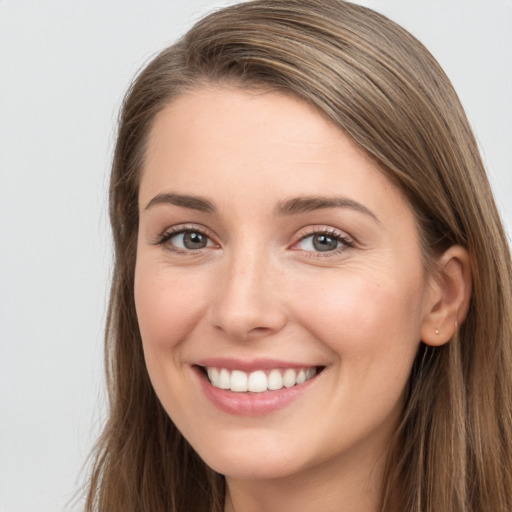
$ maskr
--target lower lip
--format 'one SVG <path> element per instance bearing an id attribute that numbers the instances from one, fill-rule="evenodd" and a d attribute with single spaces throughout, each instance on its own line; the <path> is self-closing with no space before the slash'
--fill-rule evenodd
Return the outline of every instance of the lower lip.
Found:
<path id="1" fill-rule="evenodd" d="M 243 392 L 234 392 L 214 387 L 199 369 L 195 368 L 198 375 L 201 387 L 207 397 L 216 407 L 225 412 L 232 415 L 247 416 L 260 416 L 273 413 L 288 406 L 306 392 L 316 380 L 317 375 L 301 384 L 288 388 L 283 388 L 279 390 L 269 391 L 259 393 Z"/>

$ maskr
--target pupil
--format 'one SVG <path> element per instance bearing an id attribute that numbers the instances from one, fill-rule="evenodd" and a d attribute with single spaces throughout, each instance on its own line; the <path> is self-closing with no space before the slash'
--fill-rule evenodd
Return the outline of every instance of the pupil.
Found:
<path id="1" fill-rule="evenodd" d="M 207 238 L 200 233 L 194 232 L 186 232 L 183 239 L 184 246 L 188 249 L 197 249 L 204 248 L 207 243 Z"/>
<path id="2" fill-rule="evenodd" d="M 336 250 L 338 243 L 337 239 L 323 234 L 313 236 L 313 244 L 314 248 L 318 251 L 327 251 Z"/>

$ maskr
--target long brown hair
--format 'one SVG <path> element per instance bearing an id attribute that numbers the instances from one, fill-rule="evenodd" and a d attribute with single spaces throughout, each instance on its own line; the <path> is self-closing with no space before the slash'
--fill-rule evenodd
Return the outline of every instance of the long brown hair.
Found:
<path id="1" fill-rule="evenodd" d="M 383 171 L 406 195 L 417 218 L 427 269 L 439 249 L 457 243 L 467 248 L 471 258 L 473 285 L 469 314 L 452 340 L 440 348 L 429 348 L 421 344 L 410 376 L 402 419 L 390 446 L 382 497 L 382 512 L 509 512 L 512 508 L 512 282 L 510 252 L 473 135 L 456 93 L 438 63 L 414 37 L 379 13 L 339 0 L 254 0 L 220 10 L 199 21 L 181 40 L 157 56 L 137 77 L 126 96 L 121 113 L 110 186 L 110 213 L 115 245 L 115 262 L 106 333 L 106 364 L 110 405 L 108 421 L 97 447 L 86 503 L 86 511 L 136 511 L 161 512 L 222 511 L 225 480 L 206 466 L 179 433 L 155 396 L 145 366 L 134 304 L 133 287 L 138 221 L 138 184 L 148 134 L 156 114 L 183 91 L 206 83 L 224 82 L 241 87 L 264 87 L 293 93 L 318 109 L 349 135 L 378 163 Z"/>

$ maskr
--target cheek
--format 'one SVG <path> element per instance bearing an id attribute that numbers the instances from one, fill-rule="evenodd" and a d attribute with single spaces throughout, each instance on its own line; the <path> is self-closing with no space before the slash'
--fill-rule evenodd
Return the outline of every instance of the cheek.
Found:
<path id="1" fill-rule="evenodd" d="M 186 411 L 194 411 L 193 400 L 187 393 L 184 384 L 189 377 L 183 362 L 183 352 L 187 339 L 203 315 L 201 300 L 205 290 L 197 286 L 190 287 L 190 280 L 157 263 L 140 261 L 137 265 L 135 273 L 135 304 L 147 370 L 154 389 L 165 410 L 177 425 L 183 425 L 183 421 L 187 416 Z"/>
<path id="2" fill-rule="evenodd" d="M 142 262 L 137 264 L 135 275 L 135 305 L 146 358 L 149 362 L 152 354 L 156 356 L 177 346 L 190 330 L 202 313 L 201 304 L 202 290 L 196 286 L 190 286 L 187 281 L 171 273 L 165 267 L 159 268 L 158 264 L 146 264 Z"/>
<path id="3" fill-rule="evenodd" d="M 296 316 L 304 319 L 304 325 L 335 353 L 337 359 L 347 370 L 362 373 L 370 369 L 375 372 L 377 366 L 380 372 L 387 373 L 396 369 L 399 374 L 408 374 L 420 340 L 420 329 L 423 299 L 423 280 L 421 272 L 408 273 L 409 279 L 405 280 L 393 275 L 375 275 L 353 272 L 339 272 L 339 276 L 332 274 L 325 283 L 318 283 L 314 286 L 307 282 L 303 283 L 302 299 L 296 303 L 302 312 Z"/>

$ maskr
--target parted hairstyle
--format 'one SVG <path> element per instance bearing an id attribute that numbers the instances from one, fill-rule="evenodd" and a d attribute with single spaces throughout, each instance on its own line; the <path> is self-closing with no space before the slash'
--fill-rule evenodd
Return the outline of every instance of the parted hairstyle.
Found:
<path id="1" fill-rule="evenodd" d="M 138 221 L 138 189 L 148 135 L 157 114 L 182 92 L 209 84 L 224 84 L 244 88 L 260 88 L 294 94 L 324 114 L 359 145 L 403 193 L 415 213 L 427 272 L 435 272 L 435 256 L 453 244 L 464 245 L 470 256 L 473 283 L 468 316 L 448 344 L 435 348 L 420 344 L 406 389 L 401 419 L 389 447 L 381 504 L 381 512 L 511 512 L 512 504 L 512 279 L 509 247 L 471 128 L 456 94 L 444 72 L 423 45 L 398 25 L 372 10 L 340 0 L 254 0 L 225 8 L 202 18 L 180 41 L 163 51 L 139 73 L 126 95 L 120 117 L 110 184 L 110 216 L 115 246 L 115 259 L 106 331 L 106 367 L 109 397 L 108 420 L 94 453 L 86 501 L 86 512 L 221 512 L 225 493 L 225 478 L 207 467 L 182 436 L 157 399 L 146 370 L 134 303 L 134 275 Z"/>

